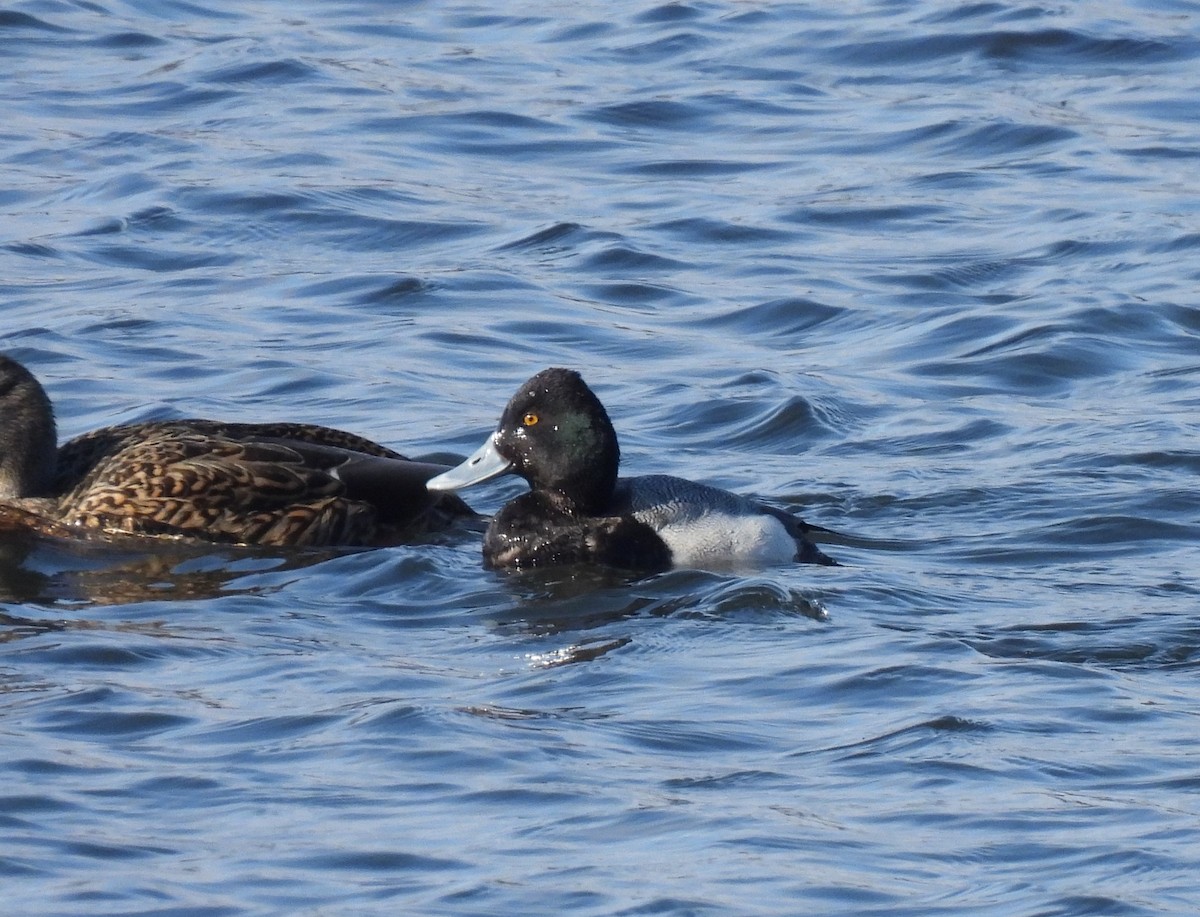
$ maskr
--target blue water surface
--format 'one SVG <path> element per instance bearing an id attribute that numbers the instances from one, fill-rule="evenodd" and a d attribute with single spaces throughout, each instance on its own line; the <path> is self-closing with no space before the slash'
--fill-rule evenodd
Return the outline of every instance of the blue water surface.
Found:
<path id="1" fill-rule="evenodd" d="M 1200 2 L 1084 4 L 579 0 L 522 4 L 296 0 L 280 3 L 19 0 L 0 12 L 0 350 L 26 362 L 52 394 L 63 439 L 108 423 L 167 417 L 310 421 L 350 429 L 415 455 L 461 456 L 479 444 L 517 384 L 549 364 L 579 368 L 610 408 L 629 473 L 673 472 L 760 496 L 851 536 L 830 550 L 843 566 L 633 576 L 575 569 L 510 577 L 481 568 L 478 536 L 460 532 L 389 550 L 317 554 L 0 542 L 0 872 L 7 913 L 25 915 L 890 915 L 1194 915 L 1200 898 L 1200 586 L 1196 577 L 1200 514 Z M 522 488 L 508 479 L 468 494 L 489 513 Z"/>

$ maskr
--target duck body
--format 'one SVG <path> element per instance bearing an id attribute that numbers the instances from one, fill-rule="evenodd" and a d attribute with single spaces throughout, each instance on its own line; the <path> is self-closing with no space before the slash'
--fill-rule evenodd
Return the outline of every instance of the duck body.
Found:
<path id="1" fill-rule="evenodd" d="M 437 490 L 463 487 L 507 473 L 518 473 L 530 483 L 531 490 L 506 504 L 489 523 L 482 550 L 487 565 L 504 568 L 590 562 L 648 571 L 677 567 L 728 568 L 796 562 L 834 564 L 808 537 L 823 531 L 781 510 L 724 490 L 666 474 L 618 478 L 619 451 L 616 435 L 605 409 L 576 372 L 549 368 L 530 379 L 509 402 L 494 433 L 479 450 L 458 467 L 430 480 L 428 487 Z"/>
<path id="2" fill-rule="evenodd" d="M 236 544 L 280 546 L 365 546 L 387 544 L 474 514 L 462 501 L 428 493 L 424 483 L 446 467 L 410 461 L 395 451 L 354 434 L 322 426 L 293 423 L 227 423 L 209 420 L 173 420 L 109 426 L 56 446 L 51 405 L 38 381 L 16 361 L 0 356 L 0 527 L 33 529 L 60 536 L 130 535 Z"/>

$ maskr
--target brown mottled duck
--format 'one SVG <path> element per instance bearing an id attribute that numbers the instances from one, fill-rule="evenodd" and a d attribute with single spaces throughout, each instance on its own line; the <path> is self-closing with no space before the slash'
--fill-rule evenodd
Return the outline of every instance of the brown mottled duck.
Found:
<path id="1" fill-rule="evenodd" d="M 25 530 L 61 537 L 133 535 L 231 544 L 281 546 L 372 546 L 398 543 L 417 533 L 478 517 L 459 498 L 427 492 L 425 482 L 447 466 L 412 461 L 384 446 L 342 430 L 300 423 L 227 423 L 209 420 L 166 420 L 105 427 L 58 445 L 52 404 L 41 384 L 21 363 L 0 354 L 0 530 Z"/>

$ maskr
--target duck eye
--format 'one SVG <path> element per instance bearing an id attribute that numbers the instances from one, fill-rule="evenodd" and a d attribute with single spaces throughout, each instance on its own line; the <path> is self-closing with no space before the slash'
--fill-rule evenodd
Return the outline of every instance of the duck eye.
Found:
<path id="1" fill-rule="evenodd" d="M 527 427 L 531 427 L 535 425 L 539 422 L 539 415 L 532 412 L 530 412 L 525 414 L 522 420 L 523 425 Z"/>

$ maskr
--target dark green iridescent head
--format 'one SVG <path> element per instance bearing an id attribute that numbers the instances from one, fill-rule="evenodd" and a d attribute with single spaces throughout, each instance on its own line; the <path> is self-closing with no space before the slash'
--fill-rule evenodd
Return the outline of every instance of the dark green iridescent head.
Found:
<path id="1" fill-rule="evenodd" d="M 506 406 L 493 439 L 496 450 L 513 465 L 513 471 L 525 478 L 533 489 L 561 494 L 586 512 L 599 512 L 610 499 L 617 478 L 619 459 L 617 436 L 605 408 L 576 371 L 551 367 L 539 373 L 523 384 Z"/>

